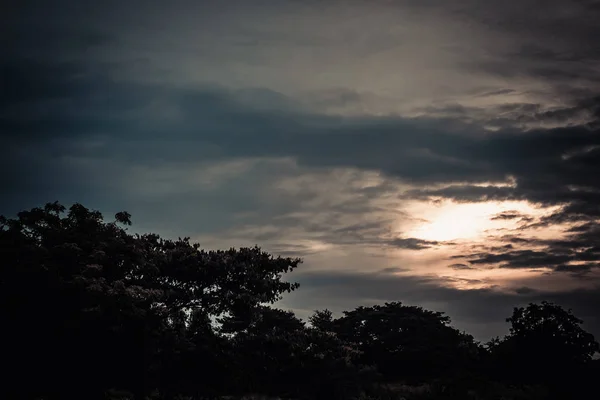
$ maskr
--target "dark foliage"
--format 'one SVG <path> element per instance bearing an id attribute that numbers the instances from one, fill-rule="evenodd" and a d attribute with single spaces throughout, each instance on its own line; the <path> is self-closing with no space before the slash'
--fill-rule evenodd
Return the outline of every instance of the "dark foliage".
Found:
<path id="1" fill-rule="evenodd" d="M 298 267 L 300 259 L 274 257 L 257 247 L 207 252 L 187 239 L 167 240 L 153 234 L 139 235 L 126 232 L 132 216 L 125 212 L 117 213 L 113 222 L 105 222 L 101 214 L 77 204 L 67 209 L 56 202 L 18 214 L 14 219 L 0 217 L 0 297 L 4 371 L 1 398 L 22 399 L 101 399 L 115 397 L 173 399 L 184 396 L 195 399 L 254 393 L 303 399 L 399 398 L 401 390 L 404 398 L 464 398 L 475 390 L 481 396 L 496 396 L 490 388 L 516 386 L 531 399 L 535 384 L 555 394 L 586 390 L 598 372 L 599 361 L 591 358 L 600 349 L 594 338 L 580 327 L 581 321 L 560 306 L 544 302 L 513 310 L 510 335 L 481 346 L 469 335 L 452 328 L 448 316 L 397 302 L 350 310 L 337 319 L 329 310 L 316 311 L 307 325 L 291 312 L 269 306 L 299 285 L 282 280 L 284 274 Z"/>
<path id="2" fill-rule="evenodd" d="M 590 382 L 586 377 L 591 369 L 593 356 L 600 348 L 594 337 L 579 326 L 583 321 L 574 316 L 570 310 L 566 310 L 555 304 L 543 302 L 539 304 L 531 304 L 527 307 L 515 308 L 511 317 L 506 319 L 511 325 L 510 332 L 505 338 L 492 341 L 489 345 L 494 374 L 512 383 L 522 384 L 527 382 L 539 384 L 552 388 L 554 393 L 572 396 L 577 391 L 584 392 Z"/>
<path id="3" fill-rule="evenodd" d="M 478 357 L 479 348 L 471 336 L 460 332 L 449 325 L 450 319 L 442 313 L 428 311 L 419 307 L 405 306 L 398 302 L 370 307 L 361 307 L 349 312 L 344 312 L 344 316 L 333 322 L 335 331 L 340 338 L 359 351 L 358 360 L 364 364 L 376 366 L 386 380 L 390 381 L 407 380 L 413 382 L 420 382 L 450 377 L 457 371 L 462 370 Z"/>

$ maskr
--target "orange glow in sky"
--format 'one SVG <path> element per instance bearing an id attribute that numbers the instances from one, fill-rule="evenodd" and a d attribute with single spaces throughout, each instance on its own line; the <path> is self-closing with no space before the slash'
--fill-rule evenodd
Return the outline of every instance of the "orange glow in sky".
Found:
<path id="1" fill-rule="evenodd" d="M 412 205 L 409 212 L 420 220 L 405 232 L 405 236 L 431 241 L 472 240 L 482 239 L 498 229 L 515 228 L 518 224 L 521 218 L 516 218 L 508 220 L 493 220 L 494 215 L 504 212 L 515 211 L 526 216 L 539 216 L 545 212 L 525 202 L 496 202 L 474 203 L 457 203 L 450 201 L 446 201 L 439 204 L 423 203 Z"/>

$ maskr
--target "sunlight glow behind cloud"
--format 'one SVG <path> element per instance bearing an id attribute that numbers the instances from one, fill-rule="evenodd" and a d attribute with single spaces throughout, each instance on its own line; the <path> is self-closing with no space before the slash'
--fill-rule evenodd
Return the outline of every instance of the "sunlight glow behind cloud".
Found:
<path id="1" fill-rule="evenodd" d="M 491 219 L 497 214 L 513 210 L 525 215 L 540 216 L 542 212 L 525 202 L 494 202 L 472 203 L 457 203 L 447 200 L 438 204 L 420 203 L 410 207 L 411 215 L 422 220 L 413 228 L 405 232 L 406 236 L 433 241 L 470 240 L 483 240 L 490 234 L 500 229 L 513 229 L 517 226 L 518 222 L 514 220 L 504 221 Z"/>

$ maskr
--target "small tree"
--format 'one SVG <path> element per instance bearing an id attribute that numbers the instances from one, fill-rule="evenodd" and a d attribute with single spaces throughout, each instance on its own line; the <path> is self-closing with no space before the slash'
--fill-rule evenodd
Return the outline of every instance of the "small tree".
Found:
<path id="1" fill-rule="evenodd" d="M 334 328 L 334 323 L 333 314 L 330 310 L 327 309 L 323 310 L 317 310 L 309 317 L 309 321 L 312 327 L 317 330 L 323 332 L 333 332 Z"/>

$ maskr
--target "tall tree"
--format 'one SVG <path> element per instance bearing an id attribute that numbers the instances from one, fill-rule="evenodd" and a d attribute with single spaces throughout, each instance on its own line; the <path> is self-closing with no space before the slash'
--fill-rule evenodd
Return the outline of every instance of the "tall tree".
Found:
<path id="1" fill-rule="evenodd" d="M 3 270 L 0 280 L 1 324 L 7 333 L 5 340 L 7 360 L 16 376 L 27 376 L 37 384 L 20 388 L 5 386 L 5 390 L 18 389 L 49 398 L 65 398 L 73 395 L 98 396 L 106 389 L 114 387 L 130 390 L 140 399 L 154 387 L 165 359 L 178 360 L 172 341 L 186 340 L 197 345 L 200 328 L 194 324 L 195 340 L 186 332 L 193 318 L 212 321 L 221 316 L 234 316 L 238 323 L 233 331 L 247 329 L 249 319 L 246 314 L 261 304 L 276 302 L 284 292 L 293 290 L 299 285 L 282 281 L 282 275 L 298 266 L 300 259 L 274 257 L 257 247 L 216 251 L 204 251 L 187 239 L 165 240 L 154 234 L 139 235 L 127 233 L 126 226 L 131 224 L 130 215 L 124 212 L 116 214 L 114 222 L 105 222 L 101 213 L 76 204 L 68 209 L 58 203 L 50 203 L 43 207 L 21 212 L 14 219 L 0 217 L 0 258 Z"/>

